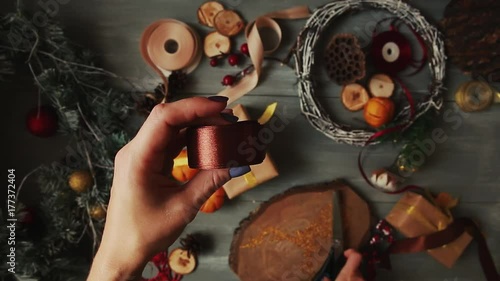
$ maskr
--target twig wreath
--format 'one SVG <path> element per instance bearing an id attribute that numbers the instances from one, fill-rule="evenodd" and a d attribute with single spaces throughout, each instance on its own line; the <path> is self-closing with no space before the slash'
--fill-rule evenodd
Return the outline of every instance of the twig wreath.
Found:
<path id="1" fill-rule="evenodd" d="M 296 74 L 299 80 L 298 87 L 298 92 L 300 100 L 301 110 L 313 127 L 322 132 L 328 137 L 338 142 L 359 146 L 364 146 L 375 132 L 358 129 L 353 129 L 349 126 L 337 123 L 331 119 L 315 96 L 315 82 L 310 74 L 315 63 L 316 46 L 323 33 L 324 29 L 331 24 L 333 20 L 345 13 L 370 8 L 386 10 L 405 23 L 422 37 L 429 52 L 429 67 L 432 78 L 429 87 L 429 96 L 421 102 L 415 104 L 415 117 L 410 119 L 410 105 L 405 106 L 396 116 L 393 123 L 397 125 L 404 125 L 406 130 L 415 120 L 432 108 L 440 110 L 443 104 L 441 94 L 445 72 L 445 64 L 446 56 L 444 50 L 444 43 L 440 32 L 423 17 L 418 10 L 399 0 L 338 0 L 317 9 L 309 19 L 298 37 L 297 44 L 294 51 Z M 375 139 L 371 144 L 378 143 Z"/>

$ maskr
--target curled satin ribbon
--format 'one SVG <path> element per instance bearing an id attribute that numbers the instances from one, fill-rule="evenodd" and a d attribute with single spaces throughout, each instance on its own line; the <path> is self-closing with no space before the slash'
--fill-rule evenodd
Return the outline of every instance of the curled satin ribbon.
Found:
<path id="1" fill-rule="evenodd" d="M 454 221 L 446 228 L 428 235 L 424 235 L 412 238 L 395 241 L 387 250 L 382 257 L 382 267 L 389 269 L 391 269 L 389 254 L 414 253 L 441 247 L 454 241 L 460 237 L 465 232 L 469 233 L 477 242 L 479 259 L 486 280 L 491 281 L 500 281 L 500 275 L 496 269 L 495 264 L 485 239 L 475 222 L 468 218 L 459 218 Z"/>
<path id="2" fill-rule="evenodd" d="M 202 56 L 200 46 L 201 46 L 199 37 L 195 31 L 185 23 L 172 19 L 163 19 L 155 22 L 148 26 L 143 33 L 141 38 L 140 45 L 141 54 L 144 60 L 159 74 L 163 81 L 165 86 L 165 92 L 168 88 L 168 77 L 174 71 L 182 70 L 188 73 L 192 72 L 198 66 Z"/>
<path id="3" fill-rule="evenodd" d="M 259 133 L 262 129 L 262 125 L 255 121 L 244 121 L 227 125 L 202 126 L 189 128 L 187 131 L 187 146 L 189 167 L 196 169 L 218 169 L 259 164 L 264 160 L 266 153 L 265 149 L 262 149 L 263 144 L 258 143 Z"/>
<path id="4" fill-rule="evenodd" d="M 282 31 L 278 24 L 274 19 L 303 19 L 310 16 L 310 12 L 308 6 L 298 6 L 284 10 L 272 12 L 259 17 L 253 22 L 247 25 L 245 32 L 251 60 L 254 66 L 254 71 L 248 74 L 239 81 L 239 83 L 232 87 L 228 87 L 217 94 L 229 98 L 228 105 L 252 90 L 258 85 L 260 75 L 262 71 L 262 67 L 264 56 L 274 52 L 280 45 L 282 37 Z M 278 39 L 276 44 L 265 49 L 261 36 L 261 31 L 266 28 L 273 30 L 276 34 Z"/>

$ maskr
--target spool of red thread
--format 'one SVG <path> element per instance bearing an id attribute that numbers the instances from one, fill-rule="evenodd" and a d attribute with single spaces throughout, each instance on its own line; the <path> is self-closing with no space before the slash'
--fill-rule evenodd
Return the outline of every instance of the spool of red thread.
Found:
<path id="1" fill-rule="evenodd" d="M 408 39 L 398 31 L 392 30 L 378 34 L 373 37 L 371 50 L 373 61 L 377 69 L 388 74 L 395 74 L 402 71 L 412 64 L 413 59 L 411 45 Z"/>
<path id="2" fill-rule="evenodd" d="M 188 162 L 190 168 L 201 169 L 217 169 L 251 165 L 262 163 L 265 157 L 265 145 L 255 145 L 259 138 L 259 133 L 264 126 L 255 121 L 243 121 L 237 123 L 225 125 L 205 126 L 189 128 L 187 132 L 187 140 Z"/>

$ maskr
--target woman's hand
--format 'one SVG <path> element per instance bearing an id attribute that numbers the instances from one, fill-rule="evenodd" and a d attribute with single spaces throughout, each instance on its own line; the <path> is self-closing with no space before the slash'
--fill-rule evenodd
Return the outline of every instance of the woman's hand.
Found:
<path id="1" fill-rule="evenodd" d="M 362 255 L 357 252 L 351 249 L 344 251 L 344 254 L 347 260 L 346 264 L 340 272 L 335 281 L 364 281 L 364 280 L 359 270 L 360 265 L 362 260 Z M 323 281 L 331 281 L 330 279 L 325 277 Z"/>
<path id="2" fill-rule="evenodd" d="M 196 97 L 172 103 L 159 105 L 154 108 L 135 138 L 118 152 L 115 159 L 115 170 L 110 200 L 107 211 L 106 223 L 101 244 L 94 260 L 88 280 L 135 280 L 139 278 L 146 262 L 157 253 L 168 248 L 179 236 L 187 224 L 194 219 L 200 207 L 208 197 L 231 178 L 242 175 L 249 171 L 249 167 L 243 167 L 219 170 L 202 170 L 190 181 L 182 186 L 169 180 L 169 175 L 172 169 L 173 161 L 185 144 L 185 128 L 189 126 L 202 125 L 216 125 L 227 124 L 238 121 L 226 108 L 227 98 L 221 97 L 200 98 Z"/>

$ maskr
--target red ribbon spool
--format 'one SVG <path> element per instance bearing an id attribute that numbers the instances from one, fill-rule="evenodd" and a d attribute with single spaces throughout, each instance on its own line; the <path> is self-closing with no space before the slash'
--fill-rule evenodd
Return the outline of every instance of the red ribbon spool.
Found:
<path id="1" fill-rule="evenodd" d="M 371 51 L 375 66 L 380 70 L 389 74 L 395 74 L 405 69 L 412 64 L 413 60 L 411 46 L 409 40 L 399 32 L 395 30 L 391 30 L 375 35 L 373 38 Z"/>
<path id="2" fill-rule="evenodd" d="M 187 130 L 187 143 L 188 163 L 190 168 L 201 169 L 218 169 L 259 164 L 263 162 L 266 152 L 266 143 L 259 142 L 259 133 L 264 127 L 256 121 L 243 121 L 237 123 L 226 125 L 192 127 Z"/>

